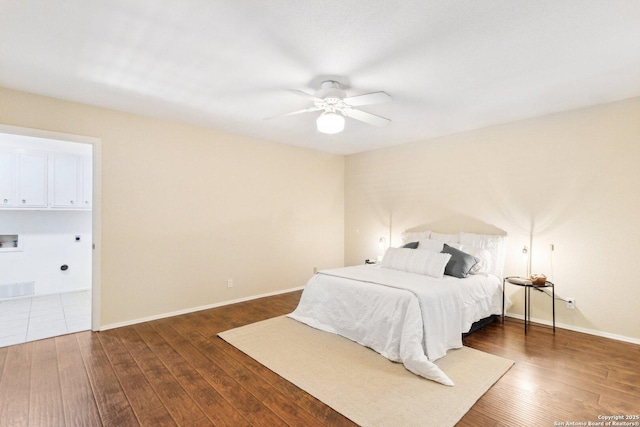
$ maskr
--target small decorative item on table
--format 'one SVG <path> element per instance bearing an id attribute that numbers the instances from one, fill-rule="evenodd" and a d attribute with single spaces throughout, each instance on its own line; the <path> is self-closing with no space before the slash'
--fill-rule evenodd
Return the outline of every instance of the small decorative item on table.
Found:
<path id="1" fill-rule="evenodd" d="M 530 279 L 533 285 L 536 286 L 544 286 L 546 285 L 546 281 L 547 279 L 545 275 L 541 274 L 533 274 Z"/>

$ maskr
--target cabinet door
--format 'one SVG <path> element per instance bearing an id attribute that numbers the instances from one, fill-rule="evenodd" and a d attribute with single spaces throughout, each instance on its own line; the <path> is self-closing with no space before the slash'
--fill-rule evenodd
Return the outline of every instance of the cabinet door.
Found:
<path id="1" fill-rule="evenodd" d="M 75 156 L 55 156 L 52 161 L 53 167 L 53 196 L 52 207 L 58 207 L 74 208 L 82 206 L 78 200 L 79 158 Z"/>
<path id="2" fill-rule="evenodd" d="M 81 201 L 82 203 L 82 207 L 88 209 L 92 208 L 93 186 L 93 162 L 91 157 L 83 157 L 81 161 L 82 171 L 81 193 L 82 197 Z"/>
<path id="3" fill-rule="evenodd" d="M 0 208 L 5 207 L 11 207 L 15 206 L 16 198 L 15 199 L 16 181 L 16 156 L 13 152 L 0 151 Z"/>
<path id="4" fill-rule="evenodd" d="M 18 205 L 22 207 L 43 207 L 47 205 L 47 155 L 20 153 L 18 156 Z"/>

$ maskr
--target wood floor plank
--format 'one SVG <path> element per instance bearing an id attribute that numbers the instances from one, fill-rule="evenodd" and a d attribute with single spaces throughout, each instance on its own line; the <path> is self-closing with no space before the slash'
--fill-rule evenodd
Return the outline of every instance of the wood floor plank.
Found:
<path id="1" fill-rule="evenodd" d="M 153 388 L 125 346 L 120 340 L 116 332 L 112 330 L 99 333 L 97 335 L 107 355 L 124 392 L 127 397 L 136 416 L 140 419 L 139 415 L 164 406 Z"/>
<path id="2" fill-rule="evenodd" d="M 209 427 L 219 425 L 221 424 L 215 424 L 210 420 L 207 418 L 203 418 L 201 419 L 196 421 L 192 423 L 185 427 Z"/>
<path id="3" fill-rule="evenodd" d="M 640 392 L 640 388 L 636 388 L 640 385 L 640 371 L 630 369 L 627 367 L 610 366 L 607 378 L 618 383 L 627 384 L 633 386 L 636 391 Z M 640 398 L 640 394 L 638 394 L 639 399 Z"/>
<path id="4" fill-rule="evenodd" d="M 161 328 L 156 327 L 165 340 L 175 347 L 177 352 L 203 377 L 211 387 L 211 397 L 212 401 L 206 404 L 206 412 L 209 418 L 215 425 L 244 426 L 249 426 L 250 424 L 245 417 L 219 392 L 224 389 L 215 382 L 213 385 L 209 379 L 208 365 L 202 374 L 197 364 L 193 363 L 194 359 L 206 360 L 203 355 L 198 355 L 196 348 L 190 348 L 184 341 L 184 339 L 175 332 L 171 333 L 171 328 L 165 324 Z"/>
<path id="5" fill-rule="evenodd" d="M 128 350 L 138 364 L 160 399 L 178 425 L 185 425 L 206 416 L 171 372 L 137 332 L 135 326 L 129 326 L 117 330 Z"/>
<path id="6" fill-rule="evenodd" d="M 32 351 L 32 343 L 25 343 L 8 348 L 2 376 L 2 381 L 0 384 L 0 426 L 24 426 L 28 425 L 29 416 L 30 390 L 30 375 Z"/>
<path id="7" fill-rule="evenodd" d="M 96 401 L 101 420 L 104 426 L 135 426 L 139 425 L 128 400 L 107 357 L 96 333 L 86 332 L 76 334 L 83 360 Z"/>
<path id="8" fill-rule="evenodd" d="M 220 425 L 228 425 L 232 419 L 236 425 L 249 425 L 241 415 L 225 404 L 225 400 L 187 360 L 172 347 L 173 343 L 168 341 L 153 327 L 148 324 L 136 325 L 136 331 L 153 350 L 157 356 L 174 376 L 189 395 L 209 419 Z M 222 417 L 225 413 L 228 417 Z"/>
<path id="9" fill-rule="evenodd" d="M 171 371 L 171 367 L 167 366 L 156 352 L 148 344 L 138 332 L 141 328 L 140 324 L 120 329 L 118 331 L 126 344 L 129 351 L 136 361 L 157 393 L 160 399 L 178 425 L 183 425 L 191 423 L 206 416 L 202 410 L 180 381 Z"/>
<path id="10" fill-rule="evenodd" d="M 177 426 L 174 420 L 164 406 L 162 406 L 141 414 L 137 414 L 139 422 L 142 427 L 155 427 L 159 426 L 166 427 Z"/>
<path id="11" fill-rule="evenodd" d="M 75 335 L 66 335 L 55 338 L 58 367 L 66 426 L 96 426 L 101 425 L 100 417 L 89 379 L 85 369 L 79 346 Z"/>
<path id="12" fill-rule="evenodd" d="M 58 368 L 58 363 L 56 349 L 55 339 L 51 338 L 32 342 L 32 350 L 30 384 L 29 425 L 34 427 L 45 426 L 61 426 L 66 424 L 62 399 L 62 392 Z"/>
<path id="13" fill-rule="evenodd" d="M 171 340 L 172 344 L 179 349 L 180 355 L 191 364 L 198 372 L 234 409 L 244 416 L 251 425 L 272 426 L 285 425 L 284 421 L 266 407 L 254 396 L 222 369 L 211 355 L 202 352 L 202 347 L 192 339 L 188 340 L 181 336 L 170 328 L 165 327 L 161 329 L 164 336 Z M 200 335 L 199 339 L 206 339 Z"/>
<path id="14" fill-rule="evenodd" d="M 602 396 L 599 403 L 601 407 L 610 408 L 609 413 L 613 414 L 640 415 L 640 404 L 638 399 L 623 395 L 618 397 L 606 394 Z"/>

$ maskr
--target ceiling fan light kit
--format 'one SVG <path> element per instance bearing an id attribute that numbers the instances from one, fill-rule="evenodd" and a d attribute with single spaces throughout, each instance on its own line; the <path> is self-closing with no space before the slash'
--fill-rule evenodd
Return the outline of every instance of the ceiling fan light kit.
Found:
<path id="1" fill-rule="evenodd" d="M 364 105 L 376 104 L 391 101 L 391 97 L 386 93 L 381 91 L 348 97 L 338 81 L 328 80 L 321 83 L 319 90 L 313 95 L 297 90 L 288 91 L 312 101 L 315 105 L 312 107 L 273 117 L 281 117 L 295 115 L 308 112 L 323 111 L 316 121 L 317 129 L 320 133 L 335 134 L 343 131 L 345 126 L 345 117 L 349 117 L 377 127 L 382 127 L 388 125 L 389 119 L 360 110 L 353 107 Z"/>
<path id="2" fill-rule="evenodd" d="M 329 134 L 333 134 L 338 133 L 343 131 L 345 126 L 345 120 L 343 116 L 339 114 L 331 112 L 326 112 L 321 114 L 318 118 L 316 122 L 317 126 L 317 130 L 322 133 Z"/>

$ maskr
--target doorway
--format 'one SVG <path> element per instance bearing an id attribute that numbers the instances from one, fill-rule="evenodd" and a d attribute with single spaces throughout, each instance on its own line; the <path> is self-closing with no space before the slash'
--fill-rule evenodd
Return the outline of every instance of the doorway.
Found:
<path id="1" fill-rule="evenodd" d="M 99 189 L 100 139 L 0 125 L 0 347 L 79 331 L 99 328 Z"/>

